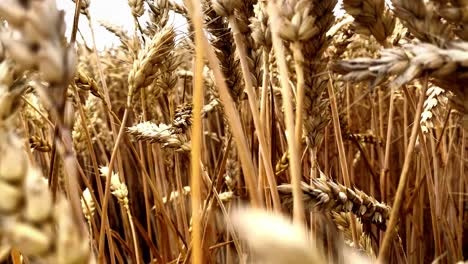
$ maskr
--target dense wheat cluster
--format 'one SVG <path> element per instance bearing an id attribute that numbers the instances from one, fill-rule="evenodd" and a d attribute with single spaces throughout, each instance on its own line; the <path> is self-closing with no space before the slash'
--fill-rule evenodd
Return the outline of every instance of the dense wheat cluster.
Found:
<path id="1" fill-rule="evenodd" d="M 6 263 L 282 263 L 461 263 L 468 258 L 468 89 L 468 0 L 185 0 L 128 0 L 136 31 L 128 32 L 104 21 L 99 23 L 120 40 L 119 44 L 98 51 L 94 39 L 89 43 L 81 41 L 77 21 L 86 20 L 94 33 L 89 0 L 73 0 L 77 11 L 70 35 L 65 34 L 64 12 L 57 9 L 55 0 L 1 0 L 0 9 L 0 261 Z M 173 26 L 174 15 L 186 21 L 188 31 Z"/>

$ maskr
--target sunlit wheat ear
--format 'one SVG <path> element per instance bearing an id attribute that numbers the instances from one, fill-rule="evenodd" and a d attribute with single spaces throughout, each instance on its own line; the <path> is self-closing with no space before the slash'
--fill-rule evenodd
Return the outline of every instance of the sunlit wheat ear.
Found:
<path id="1" fill-rule="evenodd" d="M 292 221 L 281 215 L 270 213 L 259 209 L 245 208 L 240 207 L 234 210 L 230 217 L 235 228 L 239 233 L 240 237 L 246 240 L 251 249 L 256 262 L 257 263 L 285 264 L 288 263 L 326 263 L 321 253 L 311 246 L 311 240 L 307 235 L 307 231 L 301 227 L 292 224 Z"/>
<path id="2" fill-rule="evenodd" d="M 87 187 L 83 192 L 82 194 L 81 203 L 83 214 L 87 221 L 90 232 L 91 234 L 92 230 L 91 221 L 95 213 L 96 207 L 90 191 Z"/>
<path id="3" fill-rule="evenodd" d="M 112 171 L 110 185 L 111 183 L 110 189 L 112 193 L 118 200 L 119 204 L 125 208 L 128 209 L 128 190 L 126 184 L 121 182 L 119 175 L 113 172 Z M 102 177 L 106 177 L 109 173 L 109 169 L 106 165 L 106 167 L 102 167 L 100 168 L 100 172 Z"/>
<path id="4" fill-rule="evenodd" d="M 120 180 L 119 174 L 113 172 L 111 173 L 110 188 L 111 192 L 117 199 L 122 211 L 124 211 L 128 219 L 130 226 L 132 237 L 135 255 L 138 264 L 140 262 L 139 257 L 138 244 L 134 225 L 133 218 L 129 202 L 128 189 L 126 184 Z M 101 177 L 107 177 L 109 174 L 109 167 L 104 166 L 100 168 Z"/>
<path id="5" fill-rule="evenodd" d="M 190 151 L 191 149 L 190 142 L 182 135 L 175 133 L 171 132 L 171 125 L 162 124 L 156 124 L 149 122 L 144 122 L 128 128 L 129 134 L 134 135 L 137 140 L 148 141 L 154 143 L 160 143 L 163 148 L 171 148 L 177 151 Z"/>
<path id="6" fill-rule="evenodd" d="M 445 100 L 446 98 L 444 94 L 445 92 L 444 90 L 436 86 L 433 86 L 428 89 L 426 93 L 427 97 L 423 105 L 424 109 L 422 113 L 420 122 L 422 131 L 427 134 L 431 129 L 435 127 L 433 122 L 437 123 L 437 119 L 434 113 Z"/>

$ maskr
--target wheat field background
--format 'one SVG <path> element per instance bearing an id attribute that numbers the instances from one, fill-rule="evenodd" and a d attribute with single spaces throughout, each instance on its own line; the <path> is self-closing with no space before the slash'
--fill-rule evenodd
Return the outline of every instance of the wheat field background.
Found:
<path id="1" fill-rule="evenodd" d="M 94 0 L 74 0 L 74 21 L 67 26 L 55 0 L 1 0 L 0 5 L 0 262 L 5 263 L 197 263 L 464 263 L 468 258 L 468 135 L 468 90 L 464 87 L 468 77 L 468 1 L 464 0 L 196 0 L 127 0 L 135 28 L 130 32 L 115 24 L 99 21 L 103 28 L 118 39 L 116 44 L 98 48 L 96 41 L 102 31 L 96 29 L 96 19 L 89 10 Z M 174 15 L 183 18 L 183 25 L 174 25 Z M 112 12 L 112 1 L 108 1 L 108 12 Z"/>

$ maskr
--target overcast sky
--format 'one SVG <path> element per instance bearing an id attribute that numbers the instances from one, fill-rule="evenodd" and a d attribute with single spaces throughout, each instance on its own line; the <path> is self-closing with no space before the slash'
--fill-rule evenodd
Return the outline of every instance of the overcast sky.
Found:
<path id="1" fill-rule="evenodd" d="M 118 39 L 112 34 L 99 25 L 98 21 L 105 21 L 112 24 L 121 26 L 131 34 L 133 31 L 133 19 L 131 15 L 130 7 L 128 5 L 128 0 L 90 0 L 90 11 L 93 21 L 93 27 L 95 32 L 98 49 L 118 43 Z M 66 15 L 65 17 L 69 36 L 73 22 L 74 10 L 75 4 L 70 0 L 56 0 L 59 9 L 65 10 Z M 87 20 L 85 16 L 81 15 L 80 19 L 79 28 L 83 34 L 88 45 L 92 45 L 91 35 Z M 171 16 L 171 20 L 177 30 L 186 31 L 186 21 L 179 16 Z M 140 20 L 140 24 L 144 24 L 147 20 L 147 16 L 143 16 Z M 79 36 L 77 38 L 80 42 L 81 40 Z M 176 0 L 176 2 L 181 2 L 181 0 Z M 342 3 L 342 0 L 337 1 Z M 389 0 L 386 1 L 388 5 Z"/>
<path id="2" fill-rule="evenodd" d="M 90 9 L 91 16 L 93 20 L 93 26 L 96 38 L 96 42 L 98 49 L 118 43 L 118 39 L 114 35 L 103 28 L 97 21 L 105 21 L 109 23 L 123 27 L 128 32 L 132 34 L 134 26 L 130 8 L 128 5 L 128 0 L 91 0 Z M 65 18 L 67 25 L 67 34 L 69 36 L 73 22 L 75 2 L 74 4 L 72 0 L 56 0 L 59 9 L 65 10 Z M 89 46 L 92 46 L 92 39 L 86 16 L 81 15 L 79 23 L 79 28 L 85 38 L 86 42 Z M 186 23 L 181 17 L 170 17 L 171 23 L 173 23 L 177 30 L 184 30 Z M 146 15 L 139 19 L 139 20 L 142 25 L 148 20 Z M 77 35 L 77 41 L 81 42 L 81 38 Z"/>

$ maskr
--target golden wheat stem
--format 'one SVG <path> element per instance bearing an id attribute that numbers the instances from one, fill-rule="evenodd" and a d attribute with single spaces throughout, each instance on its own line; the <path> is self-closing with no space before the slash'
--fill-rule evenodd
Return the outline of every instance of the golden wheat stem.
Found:
<path id="1" fill-rule="evenodd" d="M 379 252 L 378 258 L 378 262 L 383 263 L 386 256 L 389 250 L 391 242 L 392 242 L 394 233 L 396 232 L 395 228 L 399 218 L 400 210 L 403 200 L 403 195 L 405 191 L 409 169 L 409 166 L 411 162 L 418 132 L 418 129 L 420 129 L 420 120 L 426 93 L 427 85 L 427 77 L 426 82 L 421 93 L 414 119 L 413 126 L 410 138 L 409 145 L 407 149 L 403 166 L 398 185 L 394 203 L 393 204 L 388 225 Z"/>
<path id="2" fill-rule="evenodd" d="M 460 177 L 459 180 L 460 193 L 466 193 L 465 190 L 466 185 L 465 186 L 464 182 L 466 183 L 466 177 Z M 467 207 L 463 208 L 464 202 L 464 196 L 463 198 L 460 194 L 458 201 L 458 211 L 460 212 L 465 209 L 465 211 Z M 459 169 L 461 173 L 460 175 L 465 175 L 466 161 L 465 161 L 461 159 L 460 162 Z M 458 240 L 459 244 L 459 248 L 463 248 L 463 243 L 464 243 L 462 239 L 463 233 L 462 228 L 460 225 L 460 230 L 456 236 L 460 236 Z M 461 144 L 462 144 L 460 149 L 461 151 L 460 156 L 466 155 L 466 140 L 462 140 Z M 461 133 L 461 138 L 464 139 L 466 138 L 466 134 L 467 130 L 462 130 Z M 458 223 L 463 223 L 463 214 L 459 214 L 458 219 Z"/>
<path id="3" fill-rule="evenodd" d="M 284 46 L 280 37 L 279 38 L 280 25 L 278 24 L 280 20 L 278 7 L 276 3 L 272 2 L 268 2 L 267 8 L 271 18 L 272 38 L 272 43 L 274 48 L 275 54 L 279 69 L 282 89 L 281 89 L 285 114 L 285 121 L 287 129 L 287 134 L 288 148 L 290 155 L 290 161 L 291 183 L 293 187 L 293 197 L 294 201 L 293 206 L 293 211 L 294 221 L 299 224 L 302 224 L 305 219 L 302 200 L 301 178 L 300 167 L 300 154 L 294 134 L 295 130 L 293 109 L 292 102 L 291 89 L 289 83 L 288 70 L 284 53 Z"/>
<path id="4" fill-rule="evenodd" d="M 330 101 L 331 112 L 332 112 L 333 125 L 335 133 L 335 139 L 337 143 L 338 152 L 340 161 L 341 169 L 343 175 L 343 179 L 346 187 L 350 188 L 352 186 L 350 180 L 344 145 L 340 126 L 336 99 L 335 94 L 333 90 L 332 76 L 330 74 L 328 85 L 328 90 Z M 351 216 L 351 228 L 353 240 L 354 243 L 357 244 L 359 240 L 356 229 L 356 220 L 354 216 Z"/>
<path id="5" fill-rule="evenodd" d="M 138 243 L 135 230 L 134 222 L 130 211 L 129 208 L 125 208 L 126 213 L 128 218 L 131 230 L 134 249 L 136 262 L 137 264 L 141 263 L 139 254 L 139 250 Z"/>
<path id="6" fill-rule="evenodd" d="M 271 136 L 270 125 L 268 117 L 268 98 L 269 100 L 268 94 L 269 80 L 270 76 L 269 67 L 269 52 L 265 50 L 264 49 L 262 56 L 263 70 L 262 89 L 261 93 L 260 112 L 260 121 L 262 125 L 266 128 L 265 133 L 266 131 L 266 137 L 269 143 L 270 139 L 271 141 Z M 270 154 L 271 157 L 271 151 L 269 154 Z"/>
<path id="7" fill-rule="evenodd" d="M 255 177 L 257 170 L 250 156 L 250 152 L 247 143 L 246 137 L 243 131 L 238 111 L 236 109 L 235 104 L 230 94 L 222 72 L 219 61 L 211 45 L 205 35 L 203 35 L 203 47 L 206 57 L 213 72 L 216 86 L 218 88 L 219 96 L 224 107 L 224 111 L 227 117 L 228 122 L 232 132 L 234 140 L 239 151 L 239 157 L 241 161 L 241 164 L 244 175 L 247 188 L 250 195 L 251 202 L 254 207 L 260 207 L 260 201 L 256 189 L 257 182 Z"/>
<path id="8" fill-rule="evenodd" d="M 291 47 L 295 63 L 295 68 L 297 81 L 296 88 L 296 116 L 295 123 L 296 121 L 295 134 L 295 138 L 299 151 L 301 151 L 301 146 L 303 127 L 303 118 L 302 114 L 304 106 L 305 87 L 304 86 L 305 82 L 304 77 L 304 69 L 303 65 L 304 61 L 304 57 L 302 51 L 302 45 L 300 41 L 296 41 L 291 44 Z"/>
<path id="9" fill-rule="evenodd" d="M 101 262 L 104 258 L 104 231 L 109 229 L 109 225 L 107 219 L 107 211 L 110 198 L 110 192 L 111 178 L 114 165 L 117 158 L 118 151 L 125 129 L 126 123 L 128 118 L 129 108 L 127 107 L 124 112 L 124 114 L 121 122 L 121 126 L 118 133 L 117 137 L 115 141 L 108 167 L 110 171 L 106 177 L 106 183 L 104 195 L 104 199 L 102 207 L 102 215 L 101 219 L 105 219 L 101 223 L 99 242 L 99 253 L 98 257 Z M 112 239 L 109 233 L 107 233 L 110 240 Z M 111 253 L 114 247 L 110 246 Z"/>
<path id="10" fill-rule="evenodd" d="M 418 134 L 422 152 L 423 156 L 424 166 L 425 173 L 423 177 L 426 179 L 426 183 L 428 192 L 429 202 L 431 218 L 431 224 L 433 231 L 435 250 L 436 255 L 441 255 L 441 244 L 440 233 L 437 218 L 435 214 L 435 199 L 433 177 L 433 173 L 430 167 L 430 159 L 428 147 L 425 139 L 424 134 L 420 126 L 418 126 Z M 403 90 L 406 98 L 410 105 L 412 110 L 416 112 L 416 104 L 413 97 L 408 90 L 407 86 L 403 86 Z M 426 75 L 425 81 L 426 89 L 428 80 Z M 408 152 L 409 145 L 406 149 Z"/>
<path id="11" fill-rule="evenodd" d="M 71 43 L 74 43 L 76 40 L 76 34 L 78 30 L 79 17 L 81 8 L 81 0 L 77 0 L 75 3 L 75 8 L 74 19 L 72 28 L 72 32 L 70 40 Z"/>
<path id="12" fill-rule="evenodd" d="M 277 186 L 271 161 L 268 157 L 270 157 L 265 138 L 264 128 L 261 124 L 260 115 L 258 108 L 258 103 L 256 99 L 256 95 L 252 83 L 251 75 L 246 58 L 247 56 L 245 50 L 244 40 L 242 40 L 241 34 L 235 16 L 230 16 L 229 21 L 232 27 L 234 40 L 236 44 L 241 64 L 241 67 L 244 79 L 250 107 L 251 110 L 255 128 L 257 131 L 257 135 L 262 158 L 269 184 L 274 208 L 277 212 L 281 212 L 281 205 L 277 188 Z"/>
<path id="13" fill-rule="evenodd" d="M 268 145 L 271 145 L 271 131 L 269 118 L 268 111 L 268 102 L 269 94 L 268 96 L 269 74 L 268 64 L 269 56 L 269 52 L 264 48 L 262 52 L 262 63 L 263 71 L 261 92 L 260 107 L 260 126 L 265 127 L 265 134 L 266 140 Z M 260 191 L 260 189 L 266 187 L 264 183 L 264 174 L 260 174 L 261 176 L 258 187 Z M 267 159 L 271 161 L 271 150 L 270 150 Z M 259 164 L 263 164 L 260 162 L 259 160 Z M 275 171 L 275 177 L 276 175 L 276 169 Z M 264 192 L 266 196 L 266 192 L 264 191 Z"/>
<path id="14" fill-rule="evenodd" d="M 193 98 L 193 125 L 191 139 L 192 139 L 191 158 L 191 167 L 192 217 L 193 224 L 192 237 L 192 248 L 193 252 L 192 257 L 192 263 L 197 264 L 203 263 L 202 244 L 202 236 L 201 211 L 201 168 L 200 164 L 201 160 L 202 129 L 203 131 L 201 113 L 203 105 L 203 72 L 204 64 L 203 29 L 202 14 L 200 6 L 202 4 L 197 0 L 192 0 L 192 5 L 190 9 L 195 32 L 195 60 Z"/>
<path id="15" fill-rule="evenodd" d="M 106 180 L 106 185 L 104 193 L 104 202 L 102 208 L 102 217 L 99 240 L 99 251 L 98 258 L 99 262 L 104 260 L 104 229 L 107 236 L 111 245 L 109 247 L 111 259 L 114 263 L 114 247 L 112 246 L 113 242 L 109 226 L 107 215 L 107 206 L 110 195 L 110 179 L 108 183 Z M 111 124 L 114 123 L 114 117 L 111 113 L 110 105 L 111 107 L 109 91 L 106 82 L 104 78 L 104 74 L 98 53 L 97 48 L 95 37 L 94 29 L 92 23 L 91 17 L 89 14 L 88 18 L 88 25 L 90 29 L 93 46 L 93 51 L 96 61 L 98 71 L 98 75 L 100 79 L 103 90 L 104 97 L 103 100 L 106 106 L 109 106 L 108 110 L 108 114 Z M 119 137 L 113 125 L 111 125 L 112 131 L 115 138 L 117 138 L 116 143 L 114 150 L 118 146 L 117 141 Z M 111 166 L 109 161 L 109 167 L 112 172 L 113 166 L 113 161 Z M 124 127 L 124 120 L 122 120 L 122 124 L 121 131 Z M 112 154 L 111 159 L 112 161 L 112 156 L 116 156 Z M 124 116 L 125 119 L 125 113 Z"/>
<path id="16" fill-rule="evenodd" d="M 391 138 L 392 133 L 393 129 L 394 105 L 395 98 L 395 91 L 391 91 L 390 101 L 388 121 L 388 125 L 386 138 L 386 142 L 384 158 L 384 165 L 381 172 L 380 179 L 380 187 L 381 191 L 382 201 L 387 201 L 386 196 L 387 196 L 386 189 L 386 179 L 388 175 L 389 169 L 390 158 Z"/>

